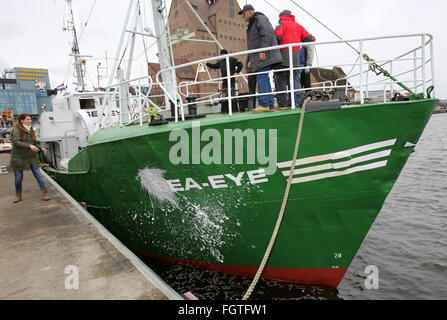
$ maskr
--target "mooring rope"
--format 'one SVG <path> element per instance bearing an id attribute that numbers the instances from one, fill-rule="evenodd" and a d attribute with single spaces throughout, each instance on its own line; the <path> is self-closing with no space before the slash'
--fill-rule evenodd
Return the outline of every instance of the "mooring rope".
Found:
<path id="1" fill-rule="evenodd" d="M 294 174 L 296 162 L 299 150 L 303 126 L 304 117 L 307 104 L 311 99 L 309 96 L 304 102 L 302 107 L 298 131 L 291 169 L 288 180 L 282 204 L 276 224 L 274 231 L 271 238 L 270 242 L 264 255 L 263 259 L 253 280 L 249 288 L 241 300 L 248 300 L 256 286 L 268 260 L 280 228 L 285 210 L 287 203 Z"/>

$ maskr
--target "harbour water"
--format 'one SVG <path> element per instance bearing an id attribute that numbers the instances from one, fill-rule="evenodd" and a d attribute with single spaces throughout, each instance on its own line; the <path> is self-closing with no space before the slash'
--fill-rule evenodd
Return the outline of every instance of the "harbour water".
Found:
<path id="1" fill-rule="evenodd" d="M 339 296 L 345 299 L 447 299 L 447 135 L 447 114 L 439 114 L 433 116 L 420 141 L 389 196 L 382 210 L 347 273 L 339 288 Z M 378 266 L 380 273 L 379 290 L 364 290 L 364 268 L 369 265 Z"/>
<path id="2" fill-rule="evenodd" d="M 360 299 L 447 299 L 447 113 L 433 116 L 420 141 L 389 196 L 382 210 L 352 263 L 338 289 L 316 286 L 297 285 L 261 279 L 250 299 L 343 299 L 347 300 Z M 200 299 L 221 300 L 236 300 L 241 298 L 251 283 L 251 278 L 235 276 L 179 265 L 167 264 L 145 258 L 144 261 L 172 287 L 179 293 L 191 292 Z M 379 272 L 379 289 L 366 289 L 365 282 L 367 275 L 364 270 L 369 266 L 375 266 Z"/>

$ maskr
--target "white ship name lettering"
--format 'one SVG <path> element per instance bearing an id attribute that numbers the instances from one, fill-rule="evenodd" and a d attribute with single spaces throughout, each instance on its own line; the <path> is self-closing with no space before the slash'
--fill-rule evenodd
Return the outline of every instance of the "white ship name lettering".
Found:
<path id="1" fill-rule="evenodd" d="M 181 192 L 188 191 L 193 189 L 202 190 L 205 188 L 209 187 L 213 189 L 223 189 L 233 187 L 233 186 L 240 187 L 243 185 L 243 182 L 247 182 L 252 185 L 255 185 L 268 182 L 268 179 L 264 169 L 255 170 L 246 172 L 240 172 L 235 176 L 231 174 L 217 175 L 207 177 L 207 182 L 200 183 L 192 178 L 185 178 L 184 183 L 179 179 L 167 180 L 167 181 L 172 192 Z"/>

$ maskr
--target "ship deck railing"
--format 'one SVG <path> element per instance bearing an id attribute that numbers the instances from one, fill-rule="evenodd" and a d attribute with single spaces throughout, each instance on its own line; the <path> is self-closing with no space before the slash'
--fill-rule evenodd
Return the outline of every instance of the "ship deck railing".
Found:
<path id="1" fill-rule="evenodd" d="M 384 102 L 397 93 L 407 95 L 406 91 L 399 87 L 399 83 L 404 84 L 416 93 L 421 93 L 427 98 L 427 88 L 431 85 L 435 86 L 434 73 L 434 58 L 433 37 L 426 33 L 397 35 L 346 40 L 326 41 L 308 43 L 295 43 L 239 52 L 203 59 L 161 70 L 157 74 L 156 78 L 157 82 L 169 99 L 175 103 L 175 121 L 184 120 L 184 107 L 195 103 L 183 103 L 181 98 L 186 96 L 181 89 L 196 85 L 226 81 L 227 87 L 231 88 L 231 80 L 252 75 L 258 75 L 263 73 L 258 72 L 247 74 L 233 75 L 201 81 L 194 81 L 180 84 L 175 94 L 169 92 L 160 80 L 161 76 L 164 72 L 172 72 L 176 70 L 197 65 L 202 65 L 215 60 L 225 59 L 229 71 L 229 58 L 269 51 L 275 49 L 289 49 L 290 66 L 282 69 L 275 69 L 265 73 L 273 74 L 282 71 L 289 71 L 290 78 L 287 90 L 261 94 L 257 93 L 251 94 L 244 94 L 244 98 L 258 98 L 264 95 L 287 93 L 291 96 L 291 109 L 295 108 L 295 95 L 290 93 L 306 91 L 310 88 L 294 89 L 293 71 L 299 70 L 304 71 L 309 68 L 317 70 L 339 67 L 347 67 L 352 69 L 346 76 L 337 79 L 313 83 L 311 90 L 333 91 L 338 88 L 344 88 L 346 96 L 350 90 L 358 96 L 358 104 L 365 104 L 369 99 L 369 92 L 374 88 L 383 92 L 382 98 Z M 292 56 L 293 47 L 313 45 L 316 50 L 325 47 L 341 46 L 346 44 L 350 44 L 359 48 L 354 57 L 358 60 L 354 63 L 320 63 L 317 55 L 317 63 L 310 67 L 293 67 Z M 380 66 L 389 68 L 389 72 L 396 78 L 403 77 L 397 81 L 388 78 L 380 79 L 370 79 L 377 76 L 370 67 L 369 62 L 363 59 L 364 54 L 367 53 L 366 46 L 374 42 L 375 51 L 369 51 L 369 55 L 386 52 L 390 45 L 386 41 L 411 43 L 412 49 L 396 56 L 395 58 L 386 58 L 373 61 Z M 228 115 L 232 116 L 232 100 L 238 96 L 232 96 L 232 90 L 228 90 L 227 96 L 215 99 L 216 93 L 212 93 L 209 100 L 201 99 L 210 103 L 228 102 Z M 346 84 L 339 84 L 343 79 Z"/>
<path id="2" fill-rule="evenodd" d="M 226 54 L 195 61 L 165 69 L 159 71 L 153 80 L 149 75 L 121 82 L 106 88 L 103 110 L 97 125 L 97 129 L 101 126 L 118 125 L 123 126 L 130 123 L 138 123 L 142 126 L 145 118 L 151 115 L 148 109 L 155 109 L 158 113 L 169 112 L 169 102 L 173 102 L 174 108 L 172 116 L 175 122 L 186 120 L 185 109 L 189 106 L 195 106 L 199 103 L 210 105 L 216 105 L 224 102 L 228 104 L 228 115 L 233 116 L 233 104 L 236 98 L 251 99 L 269 95 L 289 94 L 292 109 L 296 109 L 295 92 L 319 91 L 331 94 L 342 91 L 347 99 L 341 103 L 362 104 L 371 102 L 370 93 L 375 92 L 374 97 L 388 103 L 395 94 L 409 95 L 399 84 L 403 84 L 416 93 L 428 97 L 427 88 L 435 86 L 434 71 L 434 56 L 433 37 L 425 32 L 420 34 L 397 35 L 346 40 L 295 43 Z M 243 73 L 221 77 L 199 80 L 197 75 L 194 81 L 174 82 L 174 92 L 168 91 L 169 84 L 160 80 L 164 72 L 176 75 L 176 70 L 197 66 L 197 71 L 208 62 L 225 59 L 229 71 L 231 57 L 244 57 L 248 55 L 269 51 L 276 49 L 289 50 L 289 67 L 283 67 L 264 72 Z M 242 79 L 247 83 L 248 76 L 257 76 L 261 74 L 269 74 L 271 83 L 274 73 L 288 71 L 288 89 L 284 91 L 274 91 L 262 94 L 245 92 L 241 95 L 242 90 L 238 88 L 238 95 L 234 95 L 232 90 L 225 90 L 227 94 L 221 94 L 224 81 L 230 89 L 232 79 Z M 314 45 L 316 61 L 312 66 L 293 66 L 293 47 Z M 304 72 L 309 69 L 318 75 L 321 81 L 313 82 L 311 88 L 294 89 L 294 71 Z M 219 91 L 193 93 L 197 100 L 190 102 L 183 102 L 192 92 L 191 87 L 205 84 L 218 84 Z M 371 57 L 380 56 L 380 59 L 372 60 L 375 64 L 389 71 L 398 81 L 376 74 L 371 67 L 372 62 L 362 59 L 366 53 Z M 342 70 L 335 79 L 325 79 L 320 73 L 329 70 Z M 346 44 L 359 49 L 348 58 Z M 165 101 L 166 109 L 161 109 L 153 99 Z M 318 54 L 319 50 L 330 52 L 320 59 Z M 119 115 L 119 120 L 111 116 L 113 107 Z M 133 88 L 133 94 L 129 94 L 129 88 Z M 402 50 L 403 45 L 411 49 Z M 382 57 L 386 54 L 395 58 Z M 346 75 L 344 67 L 350 70 Z M 352 64 L 348 59 L 356 60 Z M 128 108 L 121 107 L 126 104 Z M 127 114 L 122 113 L 123 108 Z M 394 51 L 400 51 L 397 55 Z M 434 90 L 432 96 L 436 96 Z"/>

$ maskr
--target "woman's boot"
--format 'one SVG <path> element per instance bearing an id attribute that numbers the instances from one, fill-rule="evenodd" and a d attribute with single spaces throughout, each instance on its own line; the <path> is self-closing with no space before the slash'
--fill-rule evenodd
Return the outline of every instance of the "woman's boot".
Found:
<path id="1" fill-rule="evenodd" d="M 14 201 L 13 202 L 13 203 L 17 203 L 21 201 L 22 199 L 22 191 L 16 191 L 16 197 Z"/>
<path id="2" fill-rule="evenodd" d="M 50 197 L 49 197 L 47 189 L 43 189 L 42 192 L 43 196 L 43 200 L 46 201 L 50 200 Z"/>

